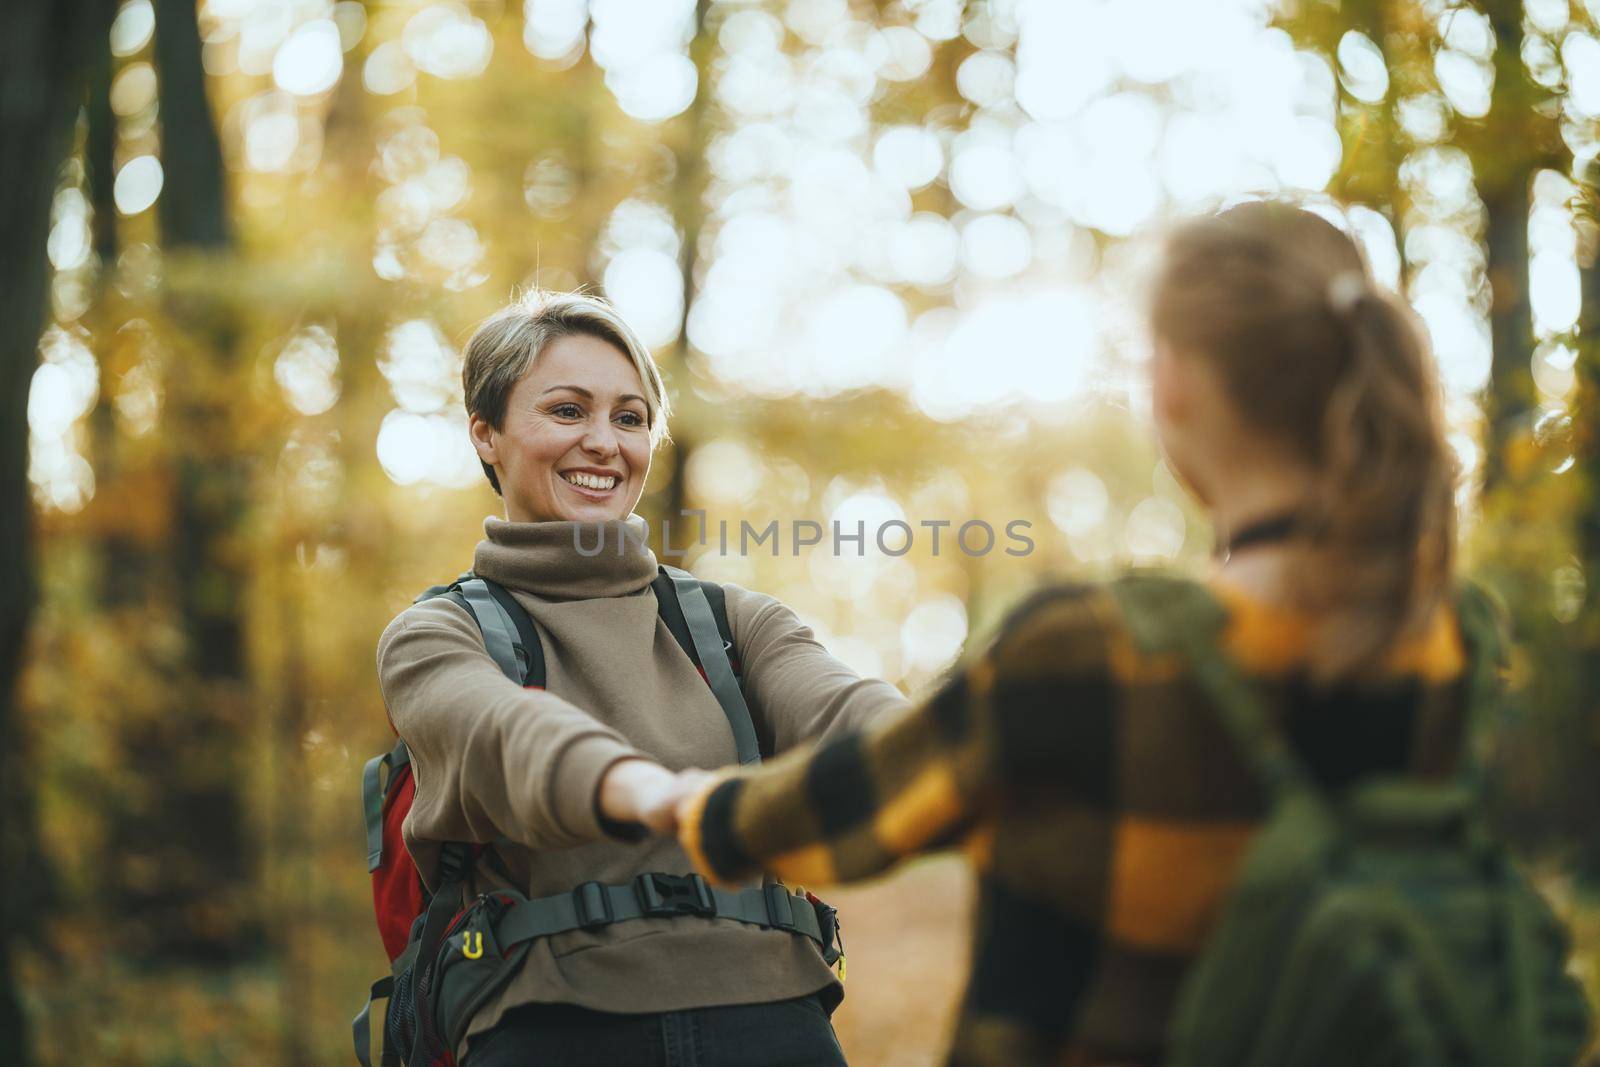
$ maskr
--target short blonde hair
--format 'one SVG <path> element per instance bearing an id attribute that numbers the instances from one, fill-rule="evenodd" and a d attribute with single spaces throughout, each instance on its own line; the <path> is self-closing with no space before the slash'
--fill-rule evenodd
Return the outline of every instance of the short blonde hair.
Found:
<path id="1" fill-rule="evenodd" d="M 613 344 L 632 362 L 644 386 L 648 425 L 652 449 L 666 439 L 670 406 L 661 374 L 652 355 L 611 303 L 599 297 L 581 293 L 532 290 L 479 324 L 467 345 L 462 374 L 465 405 L 468 412 L 501 430 L 510 394 L 547 345 L 564 336 L 585 335 Z M 502 491 L 496 475 L 489 463 L 481 464 L 497 495 Z"/>

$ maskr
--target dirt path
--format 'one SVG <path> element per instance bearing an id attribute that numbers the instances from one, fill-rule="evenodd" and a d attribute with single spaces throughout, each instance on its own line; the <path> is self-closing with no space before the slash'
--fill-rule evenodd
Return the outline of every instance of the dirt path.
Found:
<path id="1" fill-rule="evenodd" d="M 924 1067 L 942 1062 L 959 997 L 964 988 L 969 963 L 968 928 L 974 887 L 964 861 L 953 854 L 914 861 L 883 881 L 863 887 L 830 889 L 825 897 L 840 909 L 848 965 L 847 996 L 833 1020 L 851 1067 Z"/>

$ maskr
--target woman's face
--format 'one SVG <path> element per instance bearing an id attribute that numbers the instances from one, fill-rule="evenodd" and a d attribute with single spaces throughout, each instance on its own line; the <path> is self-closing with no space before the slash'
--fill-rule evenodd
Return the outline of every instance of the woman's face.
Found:
<path id="1" fill-rule="evenodd" d="M 593 522 L 624 518 L 632 512 L 642 493 L 652 454 L 643 384 L 631 360 L 612 343 L 582 334 L 560 337 L 546 346 L 511 392 L 501 430 L 496 430 L 474 414 L 469 427 L 477 453 L 496 470 L 509 520 L 520 522 L 566 520 Z"/>

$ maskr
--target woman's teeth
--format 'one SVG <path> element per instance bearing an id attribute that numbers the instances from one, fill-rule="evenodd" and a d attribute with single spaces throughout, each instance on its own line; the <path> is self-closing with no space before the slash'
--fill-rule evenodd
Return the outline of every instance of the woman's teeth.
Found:
<path id="1" fill-rule="evenodd" d="M 570 472 L 562 475 L 569 483 L 590 489 L 602 491 L 609 490 L 616 485 L 618 479 L 614 476 L 599 476 L 578 472 Z"/>

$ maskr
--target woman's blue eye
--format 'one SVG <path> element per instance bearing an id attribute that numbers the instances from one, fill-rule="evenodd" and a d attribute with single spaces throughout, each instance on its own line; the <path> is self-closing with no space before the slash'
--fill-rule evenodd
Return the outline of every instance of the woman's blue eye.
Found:
<path id="1" fill-rule="evenodd" d="M 632 427 L 640 427 L 644 425 L 644 419 L 635 412 L 630 411 L 622 413 L 621 418 L 625 420 L 625 424 Z"/>

